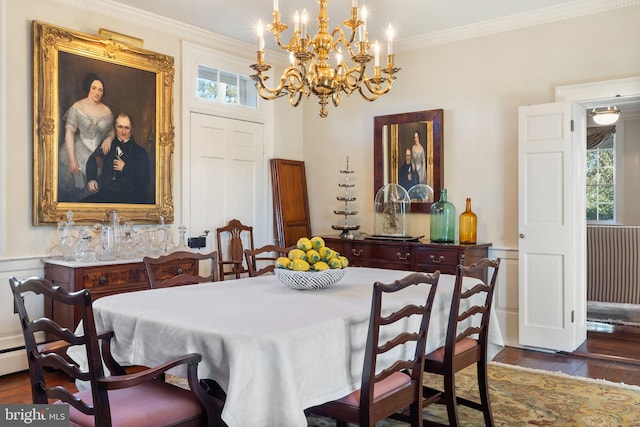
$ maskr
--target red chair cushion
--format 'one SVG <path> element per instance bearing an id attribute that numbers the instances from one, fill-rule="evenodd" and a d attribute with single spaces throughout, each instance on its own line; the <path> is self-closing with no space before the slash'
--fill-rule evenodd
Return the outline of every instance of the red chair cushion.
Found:
<path id="1" fill-rule="evenodd" d="M 374 400 L 388 392 L 407 384 L 412 380 L 410 376 L 400 372 L 395 372 L 388 377 L 378 382 L 374 386 Z M 359 389 L 336 401 L 354 407 L 359 407 L 360 401 L 361 390 Z"/>
<path id="2" fill-rule="evenodd" d="M 455 355 L 461 354 L 478 346 L 479 344 L 477 340 L 470 338 L 466 337 L 456 343 L 455 348 Z M 443 346 L 430 353 L 424 357 L 428 360 L 438 362 L 442 362 L 444 359 L 445 347 Z"/>
<path id="3" fill-rule="evenodd" d="M 155 427 L 163 425 L 172 425 L 180 421 L 195 419 L 199 417 L 204 417 L 202 408 L 196 397 L 189 391 L 158 381 L 149 381 L 134 387 L 108 391 L 112 423 L 112 427 Z M 94 417 L 82 413 L 70 405 L 69 412 L 71 425 L 94 427 Z M 91 390 L 85 390 L 75 394 L 88 404 L 92 403 Z M 55 402 L 59 404 L 64 402 Z"/>

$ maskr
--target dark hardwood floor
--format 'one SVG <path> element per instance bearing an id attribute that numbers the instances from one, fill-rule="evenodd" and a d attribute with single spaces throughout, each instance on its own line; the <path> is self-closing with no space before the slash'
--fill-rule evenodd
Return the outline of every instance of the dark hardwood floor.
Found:
<path id="1" fill-rule="evenodd" d="M 506 347 L 495 357 L 494 361 L 536 369 L 566 373 L 566 374 L 629 384 L 640 386 L 640 328 L 627 326 L 588 322 L 587 333 L 587 340 L 575 351 L 571 353 L 555 353 L 530 350 L 511 347 Z"/>
<path id="2" fill-rule="evenodd" d="M 634 327 L 588 322 L 588 340 L 573 353 L 553 353 L 510 347 L 506 347 L 495 357 L 493 361 L 536 369 L 544 370 L 597 379 L 605 379 L 610 381 L 636 385 L 640 386 L 640 328 Z M 0 376 L 0 403 L 9 404 L 31 403 L 31 396 L 28 371 Z M 71 385 L 67 377 L 59 372 L 48 372 L 50 378 L 59 384 Z"/>

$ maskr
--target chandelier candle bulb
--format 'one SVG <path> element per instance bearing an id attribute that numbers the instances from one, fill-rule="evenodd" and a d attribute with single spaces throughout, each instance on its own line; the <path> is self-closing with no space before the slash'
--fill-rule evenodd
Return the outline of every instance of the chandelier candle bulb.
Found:
<path id="1" fill-rule="evenodd" d="M 279 10 L 279 4 L 278 0 L 273 0 L 273 6 L 274 12 L 278 12 Z"/>
<path id="2" fill-rule="evenodd" d="M 377 42 L 378 41 L 374 42 L 374 66 L 378 68 L 379 68 L 379 46 Z M 379 73 L 377 69 L 376 71 L 376 75 L 380 74 Z"/>
<path id="3" fill-rule="evenodd" d="M 359 41 L 363 42 L 366 41 L 366 25 L 367 11 L 365 6 L 363 6 L 361 10 L 360 18 L 362 22 L 361 23 L 359 29 Z"/>
<path id="4" fill-rule="evenodd" d="M 302 9 L 301 22 L 301 37 L 304 39 L 308 38 L 307 37 L 307 27 L 308 17 L 306 9 Z"/>
<path id="5" fill-rule="evenodd" d="M 294 15 L 294 20 L 295 32 L 298 32 L 300 28 L 300 15 L 297 9 Z"/>
<path id="6" fill-rule="evenodd" d="M 393 55 L 393 44 L 394 32 L 392 27 L 391 24 L 388 26 L 387 35 L 387 54 L 388 56 Z"/>
<path id="7" fill-rule="evenodd" d="M 258 50 L 260 51 L 264 51 L 265 42 L 263 32 L 264 32 L 264 28 L 261 21 L 259 21 L 258 24 L 257 28 L 258 44 Z"/>

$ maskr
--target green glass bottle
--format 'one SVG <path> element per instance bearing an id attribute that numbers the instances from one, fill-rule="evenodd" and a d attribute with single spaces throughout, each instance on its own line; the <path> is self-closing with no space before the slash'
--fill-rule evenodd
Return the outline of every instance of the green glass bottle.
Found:
<path id="1" fill-rule="evenodd" d="M 455 238 L 455 229 L 456 215 L 455 206 L 451 203 L 447 201 L 447 190 L 442 188 L 439 201 L 432 204 L 431 208 L 430 223 L 430 238 L 431 242 L 454 242 Z"/>
<path id="2" fill-rule="evenodd" d="M 467 197 L 466 202 L 466 210 L 460 215 L 459 220 L 459 242 L 462 244 L 475 244 L 477 241 L 477 216 L 471 209 L 471 199 Z"/>

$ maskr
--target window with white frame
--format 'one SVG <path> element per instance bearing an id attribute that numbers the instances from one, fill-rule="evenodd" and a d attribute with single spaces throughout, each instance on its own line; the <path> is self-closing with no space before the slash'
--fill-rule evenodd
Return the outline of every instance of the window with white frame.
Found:
<path id="1" fill-rule="evenodd" d="M 586 207 L 587 221 L 592 222 L 615 222 L 616 190 L 616 155 L 615 151 L 616 145 L 616 137 L 614 132 L 607 140 L 594 149 L 587 150 L 586 173 Z"/>
<path id="2" fill-rule="evenodd" d="M 254 83 L 249 76 L 242 75 L 234 73 L 199 65 L 198 70 L 197 93 L 198 98 L 226 104 L 240 105 L 253 108 L 257 108 L 257 99 L 258 95 Z"/>

